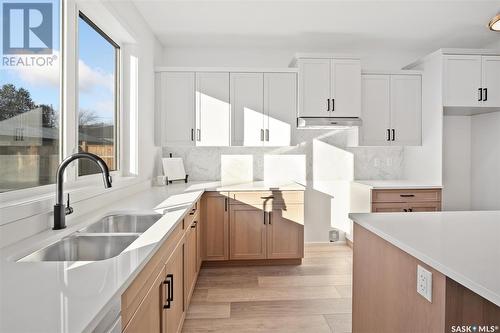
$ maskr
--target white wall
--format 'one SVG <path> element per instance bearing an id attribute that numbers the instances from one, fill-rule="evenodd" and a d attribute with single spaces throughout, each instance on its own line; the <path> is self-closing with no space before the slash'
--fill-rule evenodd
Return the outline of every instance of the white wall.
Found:
<path id="1" fill-rule="evenodd" d="M 467 116 L 444 116 L 443 146 L 444 144 L 443 157 L 443 210 L 451 211 L 462 210 L 471 210 L 471 121 L 471 117 Z"/>
<path id="2" fill-rule="evenodd" d="M 472 174 L 471 178 L 472 184 L 472 190 L 471 194 L 472 206 L 473 210 L 496 210 L 500 209 L 500 112 L 494 112 L 485 114 L 472 116 L 471 124 L 472 134 L 472 141 L 471 146 L 472 152 L 471 156 L 472 166 Z"/>

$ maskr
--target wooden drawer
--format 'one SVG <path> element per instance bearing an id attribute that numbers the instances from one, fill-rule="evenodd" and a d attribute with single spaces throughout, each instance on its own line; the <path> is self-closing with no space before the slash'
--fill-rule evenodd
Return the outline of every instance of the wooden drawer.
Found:
<path id="1" fill-rule="evenodd" d="M 409 202 L 441 202 L 441 189 L 419 189 L 417 190 L 413 189 L 409 190 L 401 189 L 392 189 L 388 190 L 372 190 L 372 203 L 386 203 Z"/>
<path id="2" fill-rule="evenodd" d="M 200 212 L 200 208 L 199 210 L 200 205 L 199 202 L 196 202 L 193 206 L 189 213 L 185 216 L 184 221 L 184 229 L 186 229 L 187 230 L 194 220 L 199 220 Z"/>
<path id="3" fill-rule="evenodd" d="M 304 191 L 262 191 L 260 192 L 248 191 L 246 192 L 230 192 L 230 204 L 247 204 L 252 206 L 266 204 L 266 206 L 272 205 L 295 204 L 299 204 L 304 203 Z"/>
<path id="4" fill-rule="evenodd" d="M 377 212 L 381 213 L 386 212 L 424 212 L 441 211 L 441 202 L 410 202 L 406 203 L 372 203 L 372 212 L 376 213 Z"/>
<path id="5" fill-rule="evenodd" d="M 121 306 L 122 326 L 124 328 L 138 308 L 141 302 L 146 295 L 150 287 L 159 273 L 164 267 L 172 252 L 183 236 L 183 224 L 181 221 L 172 231 L 168 238 L 148 262 L 130 285 L 121 296 Z"/>

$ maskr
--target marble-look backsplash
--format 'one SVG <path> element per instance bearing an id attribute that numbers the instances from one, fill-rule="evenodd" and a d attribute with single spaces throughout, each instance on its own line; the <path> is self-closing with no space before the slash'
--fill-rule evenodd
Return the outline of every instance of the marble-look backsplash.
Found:
<path id="1" fill-rule="evenodd" d="M 354 179 L 401 179 L 403 171 L 403 147 L 347 147 L 349 131 L 343 130 L 305 130 L 296 130 L 293 136 L 295 145 L 286 147 L 163 147 L 163 156 L 167 158 L 171 152 L 174 157 L 183 157 L 187 174 L 191 180 L 221 180 L 221 157 L 227 155 L 250 155 L 251 171 L 253 175 L 253 180 L 265 180 L 265 165 L 264 161 L 266 155 L 300 155 L 305 156 L 305 177 L 309 180 L 348 180 L 353 175 Z M 336 168 L 337 164 L 342 164 L 341 171 L 335 170 L 336 176 L 330 176 L 328 170 Z M 275 163 L 276 158 L 268 158 L 269 163 Z M 321 164 L 328 167 L 322 169 Z M 346 172 L 346 168 L 353 169 Z M 248 173 L 247 168 L 244 173 Z M 241 156 L 237 158 L 241 160 Z"/>

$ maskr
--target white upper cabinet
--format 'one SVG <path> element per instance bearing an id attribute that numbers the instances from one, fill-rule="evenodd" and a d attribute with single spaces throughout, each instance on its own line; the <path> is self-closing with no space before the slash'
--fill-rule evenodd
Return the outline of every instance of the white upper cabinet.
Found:
<path id="1" fill-rule="evenodd" d="M 482 56 L 482 75 L 483 85 L 482 83 L 483 91 L 483 102 L 484 106 L 491 107 L 500 107 L 500 56 Z"/>
<path id="2" fill-rule="evenodd" d="M 360 117 L 361 111 L 361 66 L 359 60 L 351 59 L 331 59 L 331 96 L 332 104 L 330 108 L 330 117 Z"/>
<path id="3" fill-rule="evenodd" d="M 159 77 L 159 89 L 157 86 L 157 99 L 159 103 L 159 122 L 158 127 L 160 132 L 161 140 L 160 141 L 162 145 L 194 145 L 195 127 L 195 74 L 192 72 L 164 72 L 157 74 Z"/>
<path id="4" fill-rule="evenodd" d="M 500 56 L 476 55 L 445 55 L 443 61 L 443 75 L 444 101 L 443 105 L 446 107 L 500 107 Z"/>
<path id="5" fill-rule="evenodd" d="M 196 146 L 230 146 L 230 124 L 229 73 L 211 72 L 200 72 L 196 74 Z"/>
<path id="6" fill-rule="evenodd" d="M 359 59 L 314 59 L 302 58 L 298 59 L 299 73 L 299 99 L 300 103 L 299 110 L 299 117 L 359 117 L 361 112 L 361 67 Z"/>
<path id="7" fill-rule="evenodd" d="M 371 75 L 363 75 L 362 80 L 362 114 L 363 124 L 360 128 L 360 145 L 380 146 L 397 145 L 421 145 L 422 131 L 422 88 L 421 75 L 397 74 L 375 74 Z"/>
<path id="8" fill-rule="evenodd" d="M 444 97 L 444 106 L 456 107 L 465 106 L 479 106 L 480 104 L 481 73 L 481 56 L 473 55 L 448 55 L 444 57 L 443 69 L 444 71 Z"/>
<path id="9" fill-rule="evenodd" d="M 258 146 L 263 144 L 264 136 L 264 112 L 263 108 L 264 98 L 264 73 L 230 73 L 230 92 L 232 126 L 232 134 L 231 145 L 236 146 Z"/>
<path id="10" fill-rule="evenodd" d="M 391 84 L 390 75 L 362 75 L 362 119 L 363 123 L 360 129 L 360 145 L 367 145 L 380 146 L 389 144 L 390 132 L 390 109 L 391 105 L 390 94 Z"/>
<path id="11" fill-rule="evenodd" d="M 295 126 L 297 110 L 297 77 L 295 73 L 264 73 L 264 97 L 265 129 L 264 145 L 269 146 L 289 146 L 291 143 L 292 126 Z"/>
<path id="12" fill-rule="evenodd" d="M 411 145 L 416 146 L 421 145 L 422 129 L 422 83 L 420 75 L 391 75 L 391 120 L 392 142 L 398 145 L 409 146 Z"/>
<path id="13" fill-rule="evenodd" d="M 331 79 L 330 81 L 331 74 L 330 59 L 299 59 L 299 85 L 300 91 L 299 99 L 300 103 L 299 112 L 299 117 L 329 117 L 330 109 Z"/>

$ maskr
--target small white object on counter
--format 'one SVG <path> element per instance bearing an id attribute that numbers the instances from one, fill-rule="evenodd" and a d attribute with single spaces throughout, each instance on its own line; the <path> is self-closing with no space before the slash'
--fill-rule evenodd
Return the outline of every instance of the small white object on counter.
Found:
<path id="1" fill-rule="evenodd" d="M 386 213 L 355 213 L 349 215 L 351 220 L 428 265 L 479 295 L 500 307 L 500 211 L 463 211 L 459 212 Z"/>

